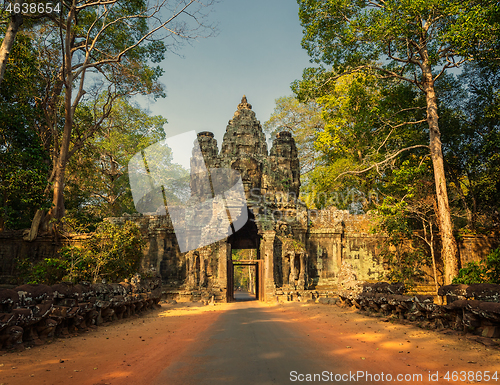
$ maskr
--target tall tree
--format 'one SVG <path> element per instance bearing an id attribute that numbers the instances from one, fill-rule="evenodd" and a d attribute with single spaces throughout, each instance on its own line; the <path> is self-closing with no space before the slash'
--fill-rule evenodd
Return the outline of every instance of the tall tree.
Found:
<path id="1" fill-rule="evenodd" d="M 54 17 L 53 13 L 59 12 L 60 8 L 60 4 L 51 0 L 41 0 L 36 2 L 27 0 L 14 0 L 10 1 L 4 1 L 0 10 L 0 25 L 4 24 L 7 25 L 2 42 L 0 46 L 0 85 L 2 84 L 7 66 L 9 57 L 17 35 L 26 20 L 30 26 L 45 22 L 49 17 Z"/>
<path id="2" fill-rule="evenodd" d="M 151 3 L 144 0 L 131 1 L 117 0 L 63 0 L 61 15 L 52 19 L 53 23 L 42 27 L 38 30 L 44 37 L 42 51 L 52 55 L 52 60 L 59 68 L 50 75 L 50 94 L 45 100 L 47 115 L 47 125 L 41 131 L 41 136 L 46 138 L 52 158 L 52 169 L 49 179 L 48 189 L 52 196 L 52 207 L 46 214 L 40 210 L 35 216 L 28 239 L 33 239 L 37 236 L 39 225 L 56 227 L 65 212 L 64 201 L 65 171 L 70 157 L 84 145 L 98 130 L 103 120 L 110 114 L 113 103 L 118 97 L 139 93 L 163 96 L 162 88 L 157 82 L 163 70 L 148 64 L 162 61 L 167 48 L 164 41 L 171 41 L 169 48 L 173 49 L 183 40 L 195 38 L 202 33 L 205 37 L 213 31 L 212 27 L 204 24 L 204 11 L 213 1 L 184 0 L 177 2 L 166 0 Z M 95 97 L 105 89 L 108 98 L 99 111 L 96 107 L 91 126 L 85 125 L 86 131 L 75 132 L 75 113 L 81 102 Z M 63 94 L 63 102 L 60 109 L 56 103 Z"/>
<path id="3" fill-rule="evenodd" d="M 437 241 L 435 236 L 436 220 L 436 201 L 432 177 L 431 163 L 428 155 L 420 156 L 412 154 L 390 171 L 387 180 L 382 189 L 384 199 L 377 207 L 375 211 L 376 224 L 375 228 L 387 234 L 387 238 L 382 243 L 382 255 L 389 264 L 389 268 L 385 273 L 385 278 L 410 284 L 410 286 L 432 276 L 435 284 L 436 293 L 441 283 L 438 279 L 438 272 L 439 268 L 435 254 Z M 432 274 L 427 268 L 432 266 Z"/>
<path id="4" fill-rule="evenodd" d="M 395 158 L 406 151 L 427 147 L 419 132 L 424 121 L 421 111 L 421 102 L 411 87 L 391 82 L 383 82 L 372 73 L 366 71 L 346 75 L 331 83 L 326 94 L 316 99 L 323 109 L 322 116 L 325 121 L 325 131 L 318 136 L 315 146 L 323 153 L 324 165 L 313 172 L 314 188 L 319 191 L 327 191 L 334 188 L 342 192 L 341 197 L 336 197 L 337 206 L 344 208 L 353 204 L 362 204 L 364 209 L 372 208 L 379 186 L 384 180 L 386 169 L 393 167 Z"/>
<path id="5" fill-rule="evenodd" d="M 40 80 L 37 69 L 38 65 L 36 51 L 33 46 L 33 40 L 27 36 L 21 35 L 13 46 L 10 55 L 10 59 L 18 64 L 10 69 L 5 75 L 4 81 L 0 87 L 0 229 L 17 229 L 29 227 L 36 209 L 42 207 L 49 208 L 47 197 L 43 194 L 47 183 L 47 175 L 49 171 L 50 158 L 39 139 L 36 128 L 44 123 L 43 112 L 36 97 L 44 92 L 44 84 Z"/>
<path id="6" fill-rule="evenodd" d="M 6 20 L 1 22 L 8 24 L 2 44 L 0 46 L 0 86 L 3 81 L 5 72 L 7 65 L 8 60 L 17 34 L 23 22 L 23 18 L 21 13 L 11 12 L 7 13 L 0 9 L 0 12 L 6 16 Z M 15 0 L 11 5 L 21 6 L 24 0 Z M 4 3 L 4 7 L 8 4 Z"/>
<path id="7" fill-rule="evenodd" d="M 499 226 L 500 182 L 497 177 L 500 173 L 500 70 L 498 63 L 478 61 L 466 64 L 463 71 L 458 77 L 460 83 L 449 88 L 440 99 L 440 105 L 443 112 L 442 129 L 445 146 L 444 151 L 448 175 L 466 218 L 466 226 L 468 231 L 489 231 L 494 225 Z"/>
<path id="8" fill-rule="evenodd" d="M 464 51 L 451 37 L 451 32 L 458 27 L 461 12 L 466 12 L 467 2 L 456 0 L 445 1 L 433 0 L 412 1 L 408 0 L 373 0 L 351 1 L 298 0 L 299 6 L 299 14 L 304 31 L 303 46 L 317 63 L 332 65 L 334 76 L 340 76 L 365 69 L 369 69 L 384 79 L 394 79 L 411 84 L 422 92 L 426 100 L 426 115 L 430 154 L 432 160 L 439 216 L 439 226 L 442 243 L 441 252 L 445 262 L 445 282 L 449 284 L 458 272 L 458 253 L 450 211 L 439 123 L 438 102 L 435 83 L 447 70 L 457 67 L 468 58 L 464 56 Z"/>

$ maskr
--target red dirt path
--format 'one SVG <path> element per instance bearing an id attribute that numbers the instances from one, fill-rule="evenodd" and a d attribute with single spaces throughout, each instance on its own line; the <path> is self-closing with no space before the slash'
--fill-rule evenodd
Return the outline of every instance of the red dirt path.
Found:
<path id="1" fill-rule="evenodd" d="M 142 316 L 99 327 L 97 331 L 92 331 L 76 337 L 57 340 L 50 344 L 16 353 L 7 353 L 0 357 L 0 384 L 9 385 L 71 384 L 88 385 L 148 384 L 188 345 L 195 340 L 197 336 L 216 320 L 223 306 L 210 306 L 202 307 L 191 304 L 162 305 L 162 309 L 153 311 Z"/>
<path id="2" fill-rule="evenodd" d="M 121 321 L 72 338 L 58 340 L 50 344 L 16 353 L 6 353 L 0 356 L 0 385 L 63 384 L 94 385 L 119 384 L 148 385 L 179 355 L 193 348 L 191 344 L 201 337 L 208 326 L 215 322 L 222 312 L 240 304 L 232 303 L 204 307 L 193 304 L 163 305 L 161 309 L 137 318 Z M 498 348 L 484 346 L 463 336 L 423 330 L 411 325 L 400 325 L 361 315 L 350 309 L 341 309 L 335 306 L 290 303 L 281 305 L 261 304 L 292 322 L 297 331 L 308 335 L 319 344 L 330 347 L 329 351 L 332 356 L 339 355 L 353 362 L 360 362 L 363 369 L 378 373 L 387 368 L 396 373 L 419 373 L 439 370 L 441 376 L 444 370 L 455 371 L 500 371 L 500 352 Z M 453 383 L 442 380 L 434 383 Z M 458 383 L 472 383 L 467 381 Z"/>

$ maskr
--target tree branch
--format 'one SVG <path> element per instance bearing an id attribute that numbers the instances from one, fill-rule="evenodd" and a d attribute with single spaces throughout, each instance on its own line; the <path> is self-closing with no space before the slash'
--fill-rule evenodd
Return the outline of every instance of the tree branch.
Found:
<path id="1" fill-rule="evenodd" d="M 378 168 L 378 167 L 387 163 L 398 156 L 400 154 L 406 151 L 408 151 L 417 148 L 425 148 L 429 149 L 429 145 L 415 145 L 400 150 L 393 154 L 387 158 L 380 162 L 378 162 L 363 170 L 357 171 L 347 171 L 340 174 L 334 179 L 334 181 L 338 180 L 340 177 L 348 174 L 357 175 L 362 174 L 374 168 Z"/>

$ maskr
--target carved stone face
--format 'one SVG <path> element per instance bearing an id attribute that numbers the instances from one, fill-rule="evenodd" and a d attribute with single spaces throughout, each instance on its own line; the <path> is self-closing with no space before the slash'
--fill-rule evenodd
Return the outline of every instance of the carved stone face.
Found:
<path id="1" fill-rule="evenodd" d="M 262 171 L 261 170 L 260 163 L 253 159 L 240 159 L 232 164 L 231 168 L 239 171 L 242 177 L 242 181 L 246 188 L 252 189 L 253 188 L 260 188 L 261 186 Z"/>

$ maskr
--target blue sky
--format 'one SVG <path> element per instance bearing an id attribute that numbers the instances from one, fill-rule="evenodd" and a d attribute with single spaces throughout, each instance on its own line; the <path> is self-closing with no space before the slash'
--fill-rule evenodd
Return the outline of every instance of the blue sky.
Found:
<path id="1" fill-rule="evenodd" d="M 301 78 L 303 69 L 311 65 L 305 50 L 301 48 L 302 29 L 298 16 L 298 6 L 295 0 L 222 0 L 213 7 L 210 20 L 218 24 L 219 34 L 214 37 L 197 39 L 190 45 L 184 45 L 178 52 L 182 57 L 168 52 L 165 61 L 161 64 L 165 72 L 161 80 L 166 88 L 167 98 L 142 104 L 153 114 L 160 114 L 169 120 L 165 130 L 168 136 L 192 130 L 213 132 L 220 146 L 227 124 L 232 117 L 244 93 L 262 124 L 268 120 L 274 109 L 276 98 L 291 94 L 290 85 L 295 79 Z"/>

